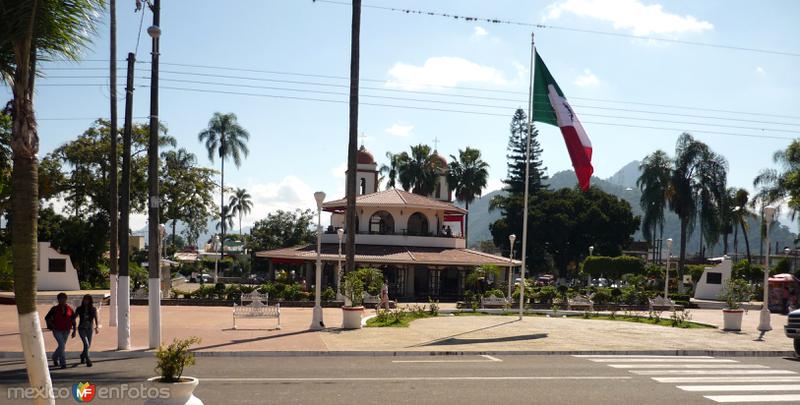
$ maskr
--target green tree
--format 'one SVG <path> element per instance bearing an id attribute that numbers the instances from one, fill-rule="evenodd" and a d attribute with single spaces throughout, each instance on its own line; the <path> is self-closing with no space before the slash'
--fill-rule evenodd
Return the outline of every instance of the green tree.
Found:
<path id="1" fill-rule="evenodd" d="M 426 145 L 421 144 L 410 147 L 411 153 L 403 152 L 398 155 L 398 178 L 402 187 L 406 191 L 410 190 L 415 194 L 423 195 L 427 196 L 434 192 L 438 176 L 442 170 L 447 169 L 438 165 L 438 159 L 433 158 L 436 155 L 431 153 L 431 148 Z"/>
<path id="2" fill-rule="evenodd" d="M 160 216 L 166 222 L 172 221 L 172 241 L 173 249 L 177 249 L 177 236 L 176 229 L 178 220 L 188 225 L 196 217 L 205 224 L 208 217 L 213 215 L 216 206 L 213 201 L 213 192 L 216 185 L 212 178 L 216 172 L 212 169 L 196 166 L 196 156 L 182 148 L 177 150 L 162 152 L 163 169 L 160 171 L 162 184 L 160 188 L 163 203 L 162 208 L 163 212 Z"/>
<path id="3" fill-rule="evenodd" d="M 216 230 L 222 230 L 228 228 L 233 228 L 233 220 L 234 216 L 232 212 L 231 206 L 227 205 L 224 205 L 222 211 L 222 221 L 218 221 L 216 225 Z M 220 238 L 221 241 L 224 241 L 224 238 Z"/>
<path id="4" fill-rule="evenodd" d="M 221 167 L 220 174 L 220 212 L 221 240 L 224 245 L 226 229 L 226 216 L 224 191 L 225 160 L 232 159 L 237 168 L 241 166 L 242 157 L 247 157 L 249 150 L 247 145 L 250 135 L 237 121 L 237 117 L 234 113 L 223 114 L 216 111 L 208 123 L 207 128 L 198 134 L 199 141 L 205 143 L 209 158 L 213 163 L 215 154 L 219 157 Z"/>
<path id="5" fill-rule="evenodd" d="M 401 155 L 386 151 L 386 157 L 389 164 L 382 164 L 379 170 L 381 177 L 382 182 L 384 178 L 387 180 L 386 187 L 387 190 L 391 188 L 396 188 L 399 168 L 400 162 L 400 156 Z"/>
<path id="6" fill-rule="evenodd" d="M 268 214 L 267 218 L 255 222 L 250 231 L 250 237 L 248 241 L 248 249 L 255 251 L 259 251 L 306 244 L 313 242 L 315 235 L 312 227 L 314 216 L 311 210 L 302 210 L 298 209 L 294 211 L 288 211 L 278 210 L 272 213 Z"/>
<path id="7" fill-rule="evenodd" d="M 465 203 L 466 210 L 469 211 L 469 204 L 482 195 L 482 191 L 486 188 L 488 176 L 488 169 L 489 165 L 481 159 L 481 152 L 477 149 L 468 147 L 464 150 L 459 150 L 459 157 L 451 156 L 451 161 L 448 168 L 447 178 L 448 186 L 454 193 L 457 200 Z M 465 226 L 464 239 L 468 243 L 468 217 L 464 221 Z"/>
<path id="8" fill-rule="evenodd" d="M 229 204 L 231 207 L 231 213 L 236 216 L 238 216 L 239 226 L 239 234 L 242 235 L 242 228 L 241 221 L 243 216 L 249 214 L 251 211 L 253 206 L 251 196 L 246 189 L 241 188 L 237 188 L 234 193 L 230 198 Z"/>
<path id="9" fill-rule="evenodd" d="M 749 224 L 748 219 L 753 217 L 753 213 L 749 210 L 749 194 L 747 190 L 741 188 L 735 191 L 732 210 L 734 222 L 740 226 L 745 242 L 747 259 L 748 263 L 752 263 L 751 253 L 748 236 L 749 228 Z M 734 246 L 737 246 L 737 237 L 738 231 L 735 230 L 734 235 Z"/>
<path id="10" fill-rule="evenodd" d="M 754 180 L 753 185 L 759 189 L 755 199 L 762 201 L 766 204 L 771 204 L 781 200 L 786 200 L 790 210 L 795 213 L 800 209 L 800 140 L 795 140 L 784 150 L 776 151 L 773 156 L 773 160 L 779 167 L 778 169 L 770 168 L 762 170 Z"/>
<path id="11" fill-rule="evenodd" d="M 0 0 L 0 80 L 10 86 L 13 95 L 11 147 L 13 152 L 13 164 L 11 202 L 12 247 L 14 276 L 14 289 L 18 314 L 20 336 L 30 384 L 34 389 L 47 394 L 34 400 L 40 404 L 54 404 L 52 385 L 47 367 L 47 359 L 44 351 L 43 338 L 35 305 L 37 257 L 38 169 L 38 150 L 39 140 L 34 106 L 35 82 L 37 75 L 37 60 L 42 58 L 77 59 L 79 53 L 89 42 L 95 30 L 103 5 L 102 0 Z"/>
<path id="12" fill-rule="evenodd" d="M 651 242 L 655 241 L 657 230 L 663 235 L 664 225 L 664 213 L 667 203 L 667 194 L 669 189 L 672 169 L 672 162 L 665 152 L 659 150 L 645 157 L 640 166 L 641 175 L 637 180 L 637 185 L 641 191 L 640 205 L 644 213 L 642 223 L 642 229 L 645 239 Z"/>

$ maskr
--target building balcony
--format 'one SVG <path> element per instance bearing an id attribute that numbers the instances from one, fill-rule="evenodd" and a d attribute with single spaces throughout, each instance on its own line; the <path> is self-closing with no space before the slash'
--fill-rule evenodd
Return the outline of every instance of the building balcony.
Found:
<path id="1" fill-rule="evenodd" d="M 421 236 L 402 234 L 379 234 L 357 233 L 355 244 L 372 245 L 407 246 L 424 247 L 449 248 L 465 248 L 466 244 L 464 238 L 441 236 Z M 338 235 L 334 232 L 331 233 L 327 232 L 322 235 L 322 243 L 339 243 Z"/>

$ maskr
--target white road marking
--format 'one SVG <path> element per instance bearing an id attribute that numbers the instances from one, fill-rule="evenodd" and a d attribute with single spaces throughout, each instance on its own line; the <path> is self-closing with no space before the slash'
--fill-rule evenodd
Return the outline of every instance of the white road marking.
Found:
<path id="1" fill-rule="evenodd" d="M 764 384 L 762 385 L 689 385 L 677 386 L 677 388 L 687 391 L 693 392 L 716 391 L 795 391 L 800 391 L 800 384 Z"/>
<path id="2" fill-rule="evenodd" d="M 639 369 L 766 369 L 770 367 L 762 365 L 742 364 L 610 364 L 607 366 L 614 368 Z"/>
<path id="3" fill-rule="evenodd" d="M 743 382 L 800 382 L 800 376 L 725 376 L 721 377 L 652 377 L 652 380 L 662 383 L 720 383 Z"/>
<path id="4" fill-rule="evenodd" d="M 679 358 L 683 359 L 688 358 L 701 358 L 710 359 L 714 357 L 709 356 L 689 356 L 667 355 L 572 355 L 573 357 L 580 358 Z"/>
<path id="5" fill-rule="evenodd" d="M 784 370 L 773 370 L 769 369 L 763 370 L 721 370 L 717 369 L 713 370 L 698 370 L 631 370 L 628 372 L 639 375 L 647 375 L 651 376 L 656 375 L 732 375 L 770 375 L 785 374 L 798 374 L 794 371 Z"/>
<path id="6" fill-rule="evenodd" d="M 739 402 L 795 402 L 800 401 L 800 394 L 772 394 L 770 395 L 727 395 L 705 396 L 703 397 L 720 403 Z"/>
<path id="7" fill-rule="evenodd" d="M 448 360 L 443 359 L 433 360 L 393 360 L 392 363 L 474 363 L 497 362 L 502 362 L 502 360 L 498 358 L 488 355 L 479 355 L 484 359 Z"/>
<path id="8" fill-rule="evenodd" d="M 204 377 L 200 378 L 205 382 L 352 382 L 385 381 L 478 381 L 489 380 L 500 381 L 507 380 L 511 381 L 516 380 L 628 380 L 634 378 L 627 376 L 451 376 L 430 376 L 428 377 L 295 377 L 280 377 L 226 378 Z"/>
<path id="9" fill-rule="evenodd" d="M 605 359 L 589 359 L 590 361 L 600 363 L 626 362 L 627 363 L 637 362 L 644 363 L 658 363 L 662 362 L 671 363 L 738 363 L 738 361 L 729 359 L 715 359 L 695 358 L 685 359 L 671 358 L 667 359 L 655 358 L 651 358 L 647 359 L 643 358 L 617 359 L 603 358 Z"/>

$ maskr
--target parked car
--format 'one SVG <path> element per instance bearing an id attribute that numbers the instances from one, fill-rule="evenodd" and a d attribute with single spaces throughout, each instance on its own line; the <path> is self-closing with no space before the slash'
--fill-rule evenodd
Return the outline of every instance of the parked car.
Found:
<path id="1" fill-rule="evenodd" d="M 795 355 L 800 356 L 800 308 L 789 313 L 787 320 L 787 325 L 784 326 L 785 333 L 788 338 L 793 339 Z"/>

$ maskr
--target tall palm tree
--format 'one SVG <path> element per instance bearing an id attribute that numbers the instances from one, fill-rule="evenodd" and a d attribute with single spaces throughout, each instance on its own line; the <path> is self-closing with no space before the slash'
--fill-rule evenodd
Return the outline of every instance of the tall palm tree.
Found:
<path id="1" fill-rule="evenodd" d="M 79 51 L 88 44 L 95 31 L 104 3 L 100 0 L 0 0 L 0 80 L 11 87 L 13 96 L 12 131 L 13 170 L 11 189 L 11 218 L 14 282 L 20 337 L 30 384 L 36 391 L 48 394 L 36 397 L 35 402 L 41 404 L 55 404 L 38 314 L 35 307 L 37 261 L 38 165 L 37 157 L 39 141 L 33 101 L 38 58 L 77 59 Z"/>
<path id="2" fill-rule="evenodd" d="M 386 157 L 389 163 L 388 164 L 382 164 L 379 170 L 381 177 L 381 181 L 385 178 L 387 179 L 386 188 L 387 190 L 391 188 L 396 188 L 399 168 L 400 159 L 400 155 L 387 151 L 386 153 Z"/>
<path id="3" fill-rule="evenodd" d="M 701 255 L 705 257 L 705 250 L 703 246 L 703 237 L 705 239 L 707 246 L 713 246 L 718 242 L 722 224 L 723 212 L 726 208 L 726 190 L 728 165 L 725 158 L 707 148 L 696 170 L 699 215 L 701 220 L 700 233 L 700 242 Z"/>
<path id="4" fill-rule="evenodd" d="M 735 191 L 732 210 L 734 222 L 740 226 L 745 242 L 747 259 L 752 265 L 750 247 L 748 238 L 749 226 L 748 219 L 753 216 L 752 212 L 748 209 L 749 203 L 749 194 L 747 190 L 741 188 Z M 734 244 L 736 247 L 737 241 L 737 232 L 734 233 Z"/>
<path id="5" fill-rule="evenodd" d="M 209 159 L 213 162 L 215 153 L 219 156 L 221 167 L 220 178 L 221 176 L 220 189 L 220 209 L 221 241 L 224 243 L 226 229 L 224 189 L 225 160 L 232 159 L 237 168 L 241 166 L 242 160 L 242 156 L 246 157 L 250 153 L 246 144 L 249 139 L 249 134 L 237 121 L 236 115 L 232 113 L 224 114 L 219 112 L 215 112 L 208 124 L 207 128 L 199 133 L 198 138 L 200 142 L 205 142 L 205 146 L 208 152 Z"/>
<path id="6" fill-rule="evenodd" d="M 361 0 L 352 0 L 351 32 L 351 50 L 350 59 L 348 133 L 348 139 L 346 201 L 346 210 L 345 227 L 346 231 L 345 258 L 345 272 L 355 271 L 355 239 L 357 218 L 356 207 L 356 187 L 358 119 L 359 92 L 360 44 Z"/>
<path id="7" fill-rule="evenodd" d="M 479 150 L 468 147 L 464 150 L 459 150 L 459 154 L 458 158 L 452 155 L 447 174 L 447 180 L 449 188 L 454 191 L 455 196 L 458 201 L 464 202 L 468 214 L 469 210 L 469 204 L 482 194 L 483 189 L 487 187 L 488 171 L 489 165 L 481 159 L 481 154 Z M 464 239 L 468 245 L 468 216 L 464 220 Z"/>
<path id="8" fill-rule="evenodd" d="M 414 194 L 425 195 L 429 195 L 435 190 L 437 178 L 439 174 L 439 168 L 433 158 L 431 148 L 426 145 L 420 144 L 411 147 L 411 153 L 403 152 L 398 156 L 398 175 L 402 188 L 406 191 L 411 190 Z"/>
<path id="9" fill-rule="evenodd" d="M 219 230 L 233 227 L 233 221 L 234 215 L 233 215 L 231 207 L 227 205 L 224 205 L 222 210 L 222 216 L 221 214 L 222 221 L 217 222 L 215 229 Z M 223 241 L 223 239 L 220 240 Z"/>
<path id="10" fill-rule="evenodd" d="M 794 216 L 800 209 L 800 140 L 795 140 L 784 150 L 776 151 L 773 156 L 773 161 L 780 166 L 780 170 L 776 169 L 763 169 L 754 180 L 753 184 L 760 190 L 753 200 L 761 200 L 766 204 L 771 204 L 781 200 L 787 200 L 788 206 Z"/>
<path id="11" fill-rule="evenodd" d="M 652 242 L 656 240 L 656 233 L 658 229 L 663 235 L 664 221 L 664 212 L 667 206 L 667 198 L 672 172 L 672 161 L 664 151 L 658 150 L 644 158 L 639 168 L 641 173 L 636 183 L 641 191 L 640 205 L 644 213 L 641 229 L 646 239 Z"/>
<path id="12" fill-rule="evenodd" d="M 242 229 L 241 222 L 243 215 L 249 214 L 251 211 L 253 206 L 251 196 L 246 189 L 240 188 L 236 188 L 234 194 L 230 198 L 229 204 L 231 208 L 231 214 L 238 216 L 239 224 L 239 234 L 242 235 Z"/>

